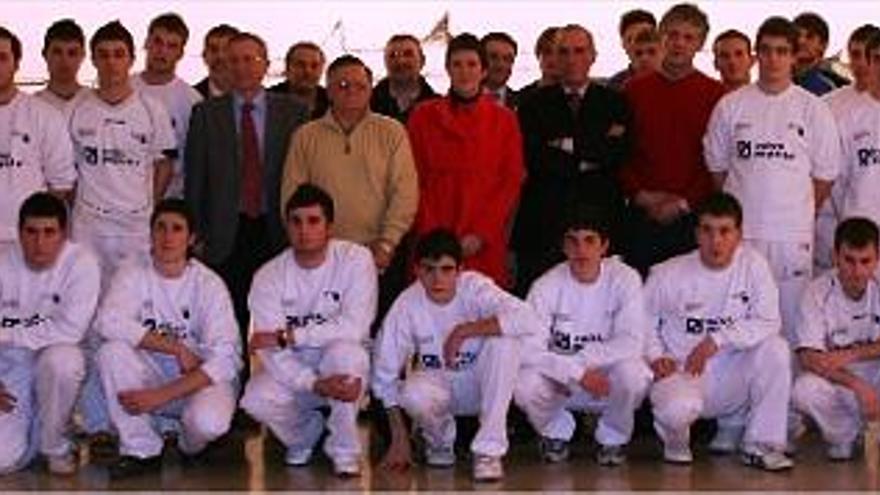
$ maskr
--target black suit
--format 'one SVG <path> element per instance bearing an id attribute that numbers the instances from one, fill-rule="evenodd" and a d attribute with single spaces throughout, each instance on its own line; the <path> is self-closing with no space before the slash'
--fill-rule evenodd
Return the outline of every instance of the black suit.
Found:
<path id="1" fill-rule="evenodd" d="M 606 213 L 612 223 L 612 241 L 616 241 L 623 214 L 623 201 L 615 174 L 629 147 L 629 113 L 622 95 L 592 82 L 580 101 L 579 111 L 574 115 L 562 86 L 556 85 L 533 89 L 522 102 L 518 110 L 523 137 L 528 176 L 523 188 L 512 238 L 512 248 L 517 252 L 518 290 L 523 293 L 533 280 L 551 266 L 562 259 L 561 246 L 566 211 L 574 204 L 594 205 Z"/>
<path id="2" fill-rule="evenodd" d="M 395 119 L 405 125 L 408 117 L 413 108 L 415 108 L 419 102 L 438 97 L 437 93 L 433 89 L 423 77 L 419 75 L 419 92 L 415 100 L 409 108 L 404 110 L 399 107 L 397 102 L 390 92 L 390 83 L 387 77 L 377 83 L 372 92 L 370 106 L 372 111 Z"/>
<path id="3" fill-rule="evenodd" d="M 310 119 L 313 120 L 322 117 L 330 109 L 330 101 L 326 88 L 317 85 L 315 98 L 314 107 L 310 113 Z M 295 98 L 295 97 L 290 89 L 289 83 L 285 80 L 267 88 L 267 91 L 278 94 L 284 95 Z"/>

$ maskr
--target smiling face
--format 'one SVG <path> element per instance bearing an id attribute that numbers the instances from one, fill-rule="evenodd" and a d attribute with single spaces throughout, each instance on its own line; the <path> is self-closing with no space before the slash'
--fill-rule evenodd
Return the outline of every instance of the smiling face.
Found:
<path id="1" fill-rule="evenodd" d="M 163 212 L 157 216 L 151 227 L 151 247 L 154 258 L 161 263 L 173 263 L 186 260 L 188 251 L 195 239 L 185 216 L 175 212 Z"/>
<path id="2" fill-rule="evenodd" d="M 474 50 L 468 50 L 465 49 L 456 51 L 451 54 L 446 68 L 448 73 L 453 90 L 459 95 L 466 98 L 470 98 L 479 94 L 481 87 L 481 83 L 486 73 L 483 67 L 478 53 Z"/>
<path id="3" fill-rule="evenodd" d="M 402 39 L 389 42 L 386 46 L 384 52 L 384 59 L 385 65 L 389 79 L 401 82 L 408 82 L 417 80 L 424 65 L 424 59 L 420 47 L 415 41 L 408 39 Z"/>
<path id="4" fill-rule="evenodd" d="M 370 77 L 365 67 L 357 64 L 352 64 L 336 68 L 328 76 L 328 95 L 334 111 L 339 112 L 364 112 L 368 109 L 372 90 Z"/>
<path id="5" fill-rule="evenodd" d="M 714 60 L 714 65 L 721 77 L 722 82 L 729 85 L 734 85 L 747 84 L 750 79 L 750 70 L 754 61 L 748 44 L 744 39 L 733 37 L 718 40 L 713 46 Z"/>

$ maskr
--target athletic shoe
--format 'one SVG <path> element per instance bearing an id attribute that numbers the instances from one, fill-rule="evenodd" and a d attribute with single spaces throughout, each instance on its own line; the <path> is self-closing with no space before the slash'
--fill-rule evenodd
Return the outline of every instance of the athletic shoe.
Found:
<path id="1" fill-rule="evenodd" d="M 741 456 L 741 459 L 744 465 L 755 467 L 768 471 L 779 471 L 789 469 L 794 466 L 794 462 L 779 449 L 761 445 L 744 446 Z"/>
<path id="2" fill-rule="evenodd" d="M 503 476 L 503 468 L 501 458 L 490 456 L 477 454 L 474 458 L 473 465 L 473 477 L 476 482 L 490 482 L 500 480 Z"/>
<path id="3" fill-rule="evenodd" d="M 311 448 L 297 449 L 288 447 L 285 456 L 285 464 L 289 466 L 294 466 L 298 467 L 307 465 L 310 462 L 313 450 Z"/>
<path id="4" fill-rule="evenodd" d="M 557 463 L 566 461 L 569 457 L 569 443 L 565 440 L 545 437 L 541 437 L 539 441 L 539 448 L 543 461 L 550 463 Z"/>
<path id="5" fill-rule="evenodd" d="M 452 446 L 444 446 L 436 447 L 428 445 L 425 449 L 425 459 L 426 463 L 429 467 L 440 468 L 448 468 L 454 466 L 456 459 L 455 453 Z"/>
<path id="6" fill-rule="evenodd" d="M 827 446 L 826 454 L 829 459 L 833 461 L 847 461 L 852 459 L 854 455 L 854 444 L 850 442 L 845 443 L 831 444 Z"/>
<path id="7" fill-rule="evenodd" d="M 106 461 L 115 458 L 118 454 L 118 439 L 113 435 L 105 431 L 99 431 L 89 435 L 87 440 L 89 453 L 89 457 L 91 461 Z"/>
<path id="8" fill-rule="evenodd" d="M 356 477 L 360 476 L 361 472 L 360 462 L 358 457 L 346 457 L 340 458 L 333 459 L 334 473 L 339 477 Z"/>
<path id="9" fill-rule="evenodd" d="M 624 447 L 621 445 L 600 445 L 599 449 L 596 455 L 597 463 L 602 466 L 613 467 L 622 465 L 626 459 L 626 455 L 624 451 Z"/>
<path id="10" fill-rule="evenodd" d="M 48 469 L 50 473 L 57 475 L 70 475 L 76 473 L 77 464 L 75 455 L 71 453 L 57 456 L 47 456 Z"/>
<path id="11" fill-rule="evenodd" d="M 693 456 L 690 447 L 684 443 L 668 442 L 664 446 L 664 461 L 669 463 L 678 464 L 691 464 L 693 461 Z"/>
<path id="12" fill-rule="evenodd" d="M 109 467 L 109 474 L 112 479 L 120 479 L 143 474 L 159 470 L 162 465 L 162 459 L 160 455 L 146 458 L 141 458 L 133 456 L 125 455 L 119 458 L 116 462 Z"/>
<path id="13" fill-rule="evenodd" d="M 739 427 L 731 427 L 725 428 L 719 427 L 708 447 L 710 452 L 714 454 L 726 455 L 736 452 L 740 443 L 743 433 L 743 429 Z"/>

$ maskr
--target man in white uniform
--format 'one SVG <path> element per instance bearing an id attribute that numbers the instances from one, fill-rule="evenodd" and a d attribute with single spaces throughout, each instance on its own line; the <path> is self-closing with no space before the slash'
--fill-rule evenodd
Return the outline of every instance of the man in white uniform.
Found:
<path id="1" fill-rule="evenodd" d="M 802 294 L 812 275 L 812 249 L 816 210 L 829 195 L 832 182 L 838 174 L 840 159 L 839 137 L 831 112 L 822 100 L 791 82 L 797 44 L 797 28 L 789 21 L 780 17 L 770 17 L 759 28 L 755 42 L 759 68 L 758 81 L 723 97 L 713 111 L 704 139 L 706 162 L 718 185 L 738 198 L 744 211 L 743 239 L 767 258 L 779 288 L 780 304 L 784 335 L 792 342 L 794 323 Z"/>
<path id="2" fill-rule="evenodd" d="M 61 200 L 46 193 L 36 193 L 25 200 L 20 210 L 19 245 L 0 254 L 0 443 L 0 475 L 25 467 L 37 451 L 47 458 L 50 472 L 70 475 L 77 469 L 72 443 L 66 435 L 85 371 L 85 360 L 79 345 L 93 317 L 99 293 L 99 270 L 96 260 L 87 250 L 67 241 L 67 209 Z"/>
<path id="3" fill-rule="evenodd" d="M 824 274 L 812 282 L 805 293 L 798 328 L 798 357 L 805 372 L 797 378 L 792 394 L 793 402 L 798 409 L 814 419 L 828 445 L 827 456 L 834 460 L 845 460 L 853 457 L 853 447 L 865 421 L 880 421 L 880 288 L 876 276 L 878 261 L 878 228 L 874 222 L 865 218 L 854 217 L 843 221 L 836 230 L 834 255 L 836 269 Z"/>
<path id="4" fill-rule="evenodd" d="M 160 466 L 164 438 L 153 426 L 154 419 L 162 417 L 180 420 L 180 448 L 186 454 L 195 454 L 228 430 L 236 407 L 238 385 L 237 376 L 242 364 L 240 356 L 241 342 L 228 291 L 219 276 L 188 254 L 195 240 L 191 216 L 181 199 L 167 199 L 158 204 L 151 218 L 151 259 L 130 263 L 118 271 L 100 309 L 96 325 L 106 342 L 99 350 L 97 359 L 112 421 L 119 434 L 121 458 L 111 467 L 110 476 L 121 477 Z"/>
<path id="5" fill-rule="evenodd" d="M 257 420 L 266 424 L 287 449 L 285 463 L 299 467 L 308 463 L 324 428 L 324 420 L 317 408 L 326 405 L 330 407 L 324 451 L 333 463 L 335 473 L 340 476 L 359 476 L 363 450 L 357 428 L 358 403 L 364 392 L 369 374 L 369 356 L 364 346 L 376 310 L 377 290 L 377 273 L 369 250 L 357 244 L 330 238 L 335 206 L 332 199 L 323 189 L 308 183 L 300 186 L 286 203 L 286 226 L 290 247 L 259 269 L 255 276 L 248 299 L 252 318 L 252 333 L 248 347 L 260 357 L 263 369 L 248 381 L 240 406 Z"/>
<path id="6" fill-rule="evenodd" d="M 415 253 L 418 279 L 396 299 L 383 323 L 375 351 L 372 391 L 388 411 L 391 433 L 391 444 L 383 459 L 383 467 L 392 470 L 406 469 L 411 463 L 410 437 L 403 415 L 404 410 L 421 432 L 426 444 L 426 463 L 434 467 L 452 467 L 455 462 L 454 443 L 456 436 L 455 415 L 478 415 L 480 426 L 470 447 L 474 455 L 473 476 L 476 481 L 494 481 L 503 477 L 502 459 L 508 448 L 506 420 L 520 362 L 520 338 L 537 332 L 537 321 L 531 309 L 523 302 L 499 288 L 488 278 L 476 272 L 462 272 L 462 248 L 456 237 L 449 231 L 438 229 L 426 234 L 418 242 Z M 405 365 L 414 357 L 415 367 L 403 381 L 400 376 Z"/>
<path id="7" fill-rule="evenodd" d="M 54 107 L 64 115 L 65 130 L 66 129 L 71 110 L 90 89 L 81 85 L 78 79 L 78 74 L 82 63 L 85 57 L 85 36 L 80 26 L 73 19 L 62 19 L 52 24 L 45 33 L 42 55 L 45 61 L 49 79 L 45 88 L 34 94 Z"/>
<path id="8" fill-rule="evenodd" d="M 165 197 L 183 197 L 183 176 L 184 166 L 182 162 L 191 111 L 194 104 L 202 101 L 201 95 L 191 86 L 175 75 L 177 65 L 183 56 L 189 33 L 188 29 L 182 18 L 176 14 L 168 13 L 154 18 L 149 25 L 145 47 L 147 56 L 145 70 L 132 79 L 132 85 L 135 89 L 160 101 L 164 106 L 170 118 L 177 143 L 177 151 L 174 160 L 174 173 L 165 193 Z"/>
<path id="9" fill-rule="evenodd" d="M 704 202 L 699 209 L 697 232 L 698 250 L 655 266 L 646 284 L 646 304 L 651 319 L 645 352 L 656 377 L 650 393 L 657 432 L 664 444 L 664 457 L 668 462 L 689 463 L 693 460 L 689 444 L 689 427 L 697 418 L 743 417 L 746 425 L 740 449 L 745 464 L 768 470 L 780 470 L 792 467 L 793 463 L 784 453 L 791 380 L 791 352 L 780 332 L 778 292 L 767 261 L 757 250 L 741 242 L 742 209 L 735 198 L 725 193 L 717 193 Z"/>
<path id="10" fill-rule="evenodd" d="M 69 196 L 76 180 L 71 145 L 61 114 L 43 101 L 18 90 L 14 79 L 22 57 L 22 47 L 18 38 L 5 28 L 0 27 L 0 250 L 14 246 L 18 234 L 17 214 L 23 201 L 34 192 L 48 190 L 62 197 Z"/>
<path id="11" fill-rule="evenodd" d="M 568 443 L 573 436 L 576 424 L 569 410 L 574 409 L 602 412 L 594 435 L 600 447 L 597 456 L 598 464 L 612 466 L 622 464 L 625 459 L 624 449 L 633 432 L 635 410 L 640 406 L 652 381 L 652 373 L 642 359 L 643 338 L 647 323 L 640 274 L 616 258 L 606 258 L 609 246 L 609 223 L 600 210 L 577 208 L 570 214 L 561 245 L 568 260 L 555 266 L 534 282 L 528 295 L 528 300 L 541 321 L 541 334 L 524 353 L 524 364 L 518 375 L 515 396 L 516 404 L 524 410 L 541 437 L 542 456 L 549 462 L 560 462 L 568 457 Z"/>

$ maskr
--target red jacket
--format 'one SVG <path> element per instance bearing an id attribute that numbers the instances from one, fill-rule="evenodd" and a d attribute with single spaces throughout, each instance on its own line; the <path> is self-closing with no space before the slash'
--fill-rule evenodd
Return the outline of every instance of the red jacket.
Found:
<path id="1" fill-rule="evenodd" d="M 419 178 L 420 202 L 414 226 L 415 234 L 420 235 L 438 227 L 450 229 L 460 238 L 471 233 L 483 241 L 482 249 L 472 257 L 464 259 L 465 267 L 483 272 L 504 287 L 509 287 L 511 282 L 506 266 L 508 224 L 519 195 L 524 175 L 522 140 L 516 114 L 483 95 L 475 103 L 466 105 L 454 103 L 447 97 L 421 103 L 411 113 L 407 125 Z"/>

